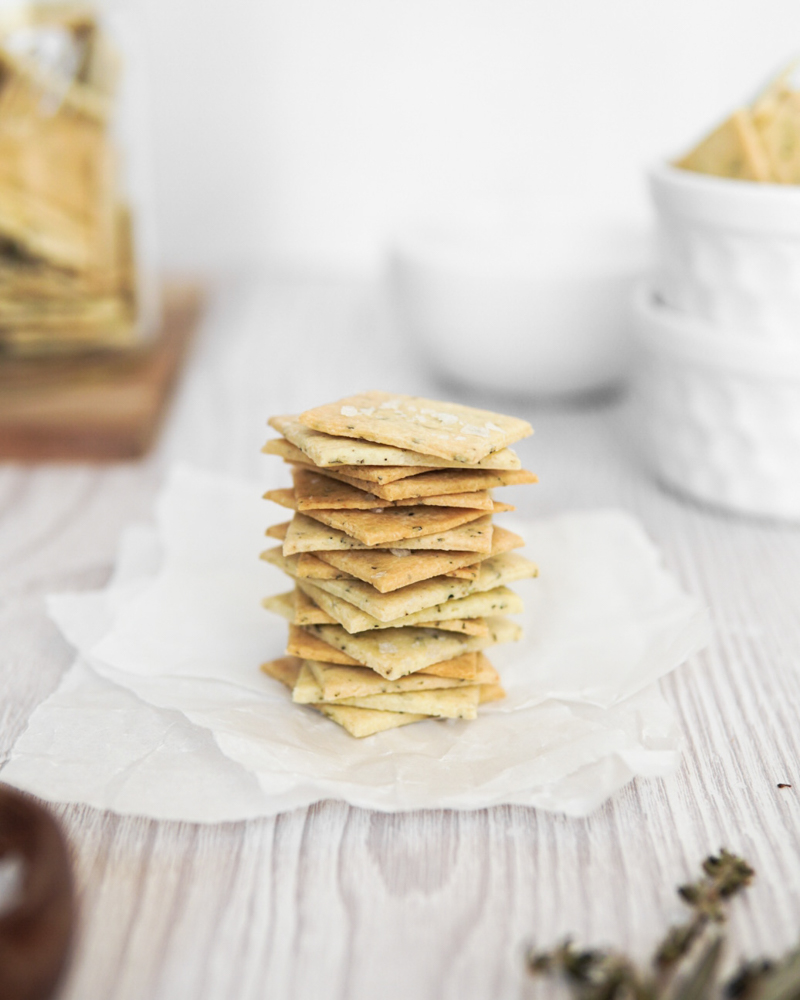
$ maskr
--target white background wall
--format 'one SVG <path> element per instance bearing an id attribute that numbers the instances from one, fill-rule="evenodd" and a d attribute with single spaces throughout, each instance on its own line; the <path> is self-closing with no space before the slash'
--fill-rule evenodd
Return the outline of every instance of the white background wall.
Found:
<path id="1" fill-rule="evenodd" d="M 168 268 L 223 270 L 275 260 L 313 265 L 366 268 L 376 266 L 388 232 L 404 221 L 477 200 L 522 205 L 546 232 L 554 216 L 610 216 L 644 225 L 648 216 L 641 168 L 654 157 L 682 149 L 800 49 L 800 4 L 792 0 L 461 0 L 130 0 L 143 28 L 150 69 L 156 186 L 163 258 Z"/>

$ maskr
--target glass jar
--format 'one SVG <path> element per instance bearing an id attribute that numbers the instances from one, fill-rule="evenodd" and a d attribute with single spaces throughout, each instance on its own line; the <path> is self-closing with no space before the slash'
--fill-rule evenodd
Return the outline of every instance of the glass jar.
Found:
<path id="1" fill-rule="evenodd" d="M 139 345 L 153 333 L 158 319 L 154 255 L 151 248 L 152 212 L 143 177 L 144 140 L 132 72 L 131 41 L 116 21 L 93 4 L 39 2 L 0 6 L 0 357 L 18 358 L 125 349 Z"/>

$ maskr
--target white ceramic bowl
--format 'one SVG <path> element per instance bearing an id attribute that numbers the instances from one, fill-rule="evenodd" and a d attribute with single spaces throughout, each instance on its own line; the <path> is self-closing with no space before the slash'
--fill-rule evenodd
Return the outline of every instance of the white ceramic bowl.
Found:
<path id="1" fill-rule="evenodd" d="M 574 396 L 603 390 L 621 384 L 629 368 L 630 350 L 627 303 L 635 269 L 643 270 L 640 244 L 627 233 L 615 233 L 602 227 L 570 230 L 563 225 L 522 232 L 500 226 L 445 226 L 419 229 L 394 240 L 389 259 L 390 291 L 396 323 L 423 359 L 445 378 L 479 389 L 537 398 Z"/>
<path id="2" fill-rule="evenodd" d="M 800 344 L 800 187 L 719 178 L 683 170 L 664 164 L 653 169 L 649 174 L 650 188 L 658 216 L 658 252 L 654 289 L 663 302 L 674 309 L 709 321 L 727 332 L 769 343 Z"/>
<path id="3" fill-rule="evenodd" d="M 800 348 L 769 348 L 674 311 L 657 300 L 649 286 L 639 286 L 633 299 L 638 356 L 634 386 L 637 425 L 641 428 L 645 458 L 658 478 L 670 487 L 713 505 L 756 515 L 800 521 Z"/>

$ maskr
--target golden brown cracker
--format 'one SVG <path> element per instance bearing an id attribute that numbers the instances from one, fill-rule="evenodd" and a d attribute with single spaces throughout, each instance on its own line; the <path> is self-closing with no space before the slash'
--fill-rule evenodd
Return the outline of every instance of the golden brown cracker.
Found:
<path id="1" fill-rule="evenodd" d="M 537 483 L 537 477 L 527 470 L 449 470 L 432 471 L 386 484 L 374 484 L 372 488 L 374 494 L 385 500 L 403 500 L 425 496 L 438 496 L 454 493 L 458 494 L 489 490 L 496 487 Z"/>
<path id="2" fill-rule="evenodd" d="M 275 455 L 282 458 L 287 462 L 294 463 L 309 464 L 309 457 L 300 449 L 284 438 L 269 439 L 262 448 L 262 453 Z"/>
<path id="3" fill-rule="evenodd" d="M 444 574 L 478 562 L 482 555 L 474 553 L 434 551 L 416 551 L 405 549 L 396 550 L 354 550 L 339 552 L 320 552 L 318 558 L 345 573 L 369 584 L 383 594 L 417 582 Z"/>
<path id="4" fill-rule="evenodd" d="M 293 489 L 282 488 L 268 491 L 263 494 L 263 498 L 272 501 L 279 505 L 297 511 L 297 503 Z"/>
<path id="5" fill-rule="evenodd" d="M 296 573 L 299 577 L 315 579 L 335 579 L 344 580 L 353 579 L 352 575 L 345 572 L 325 562 L 311 553 L 300 553 L 295 558 Z"/>
<path id="6" fill-rule="evenodd" d="M 483 512 L 464 508 L 413 506 L 398 508 L 392 507 L 379 510 L 307 510 L 305 514 L 370 546 L 382 546 L 409 538 L 440 534 L 484 516 Z"/>
<path id="7" fill-rule="evenodd" d="M 296 509 L 300 511 L 309 511 L 315 509 L 354 509 L 369 510 L 383 505 L 381 500 L 373 494 L 349 484 L 340 482 L 321 473 L 295 466 L 292 472 Z"/>
<path id="8" fill-rule="evenodd" d="M 393 501 L 380 501 L 384 503 L 391 503 L 398 507 L 415 505 L 461 507 L 495 512 L 495 505 L 490 491 L 473 491 L 475 492 L 447 494 L 439 496 L 433 495 Z"/>
<path id="9" fill-rule="evenodd" d="M 260 666 L 261 671 L 279 681 L 291 689 L 294 687 L 299 676 L 303 663 L 302 659 L 295 656 L 285 656 L 264 663 Z"/>
<path id="10" fill-rule="evenodd" d="M 290 625 L 286 653 L 304 659 L 321 660 L 330 663 L 355 666 L 360 665 L 359 661 L 338 649 L 325 643 L 322 639 L 299 626 Z"/>

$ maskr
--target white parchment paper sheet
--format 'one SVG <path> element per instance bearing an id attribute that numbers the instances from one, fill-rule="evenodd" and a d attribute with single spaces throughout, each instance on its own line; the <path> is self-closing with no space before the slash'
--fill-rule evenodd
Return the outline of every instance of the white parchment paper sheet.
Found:
<path id="1" fill-rule="evenodd" d="M 708 640 L 708 615 L 662 568 L 657 551 L 634 519 L 620 511 L 581 512 L 513 526 L 527 538 L 526 554 L 540 564 L 540 578 L 515 585 L 526 601 L 523 642 L 489 651 L 509 694 L 505 701 L 483 707 L 477 721 L 429 721 L 357 741 L 313 710 L 292 705 L 288 691 L 258 671 L 259 662 L 283 653 L 287 625 L 259 607 L 263 595 L 290 588 L 290 581 L 258 558 L 265 525 L 278 519 L 250 485 L 183 467 L 173 470 L 157 504 L 155 526 L 131 526 L 122 537 L 116 572 L 105 590 L 50 597 L 50 613 L 80 655 L 57 691 L 35 711 L 0 778 L 50 800 L 87 802 L 98 807 L 162 818 L 211 822 L 267 815 L 330 797 L 373 809 L 476 808 L 514 802 L 582 816 L 634 777 L 664 775 L 677 766 L 679 741 L 671 713 L 655 682 L 702 647 Z"/>

